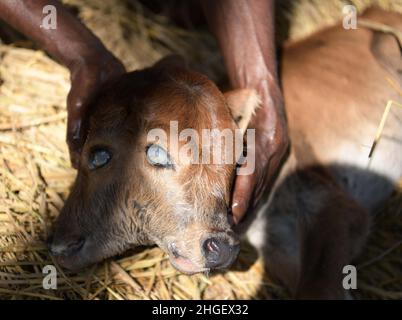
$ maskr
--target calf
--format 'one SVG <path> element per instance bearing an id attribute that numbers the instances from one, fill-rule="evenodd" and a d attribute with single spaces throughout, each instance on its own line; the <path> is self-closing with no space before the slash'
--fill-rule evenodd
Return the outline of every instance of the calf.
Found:
<path id="1" fill-rule="evenodd" d="M 228 213 L 231 187 L 236 171 L 236 161 L 221 163 L 195 163 L 193 157 L 179 157 L 172 151 L 174 143 L 170 137 L 149 141 L 149 133 L 157 129 L 171 134 L 173 121 L 177 121 L 178 133 L 190 128 L 200 133 L 204 129 L 228 130 L 235 134 L 238 128 L 244 132 L 250 117 L 258 102 L 256 94 L 250 90 L 235 90 L 223 95 L 215 85 L 203 75 L 188 70 L 176 59 L 165 59 L 150 68 L 126 74 L 103 90 L 92 110 L 89 134 L 82 153 L 77 177 L 69 197 L 56 222 L 50 249 L 62 266 L 77 269 L 122 252 L 133 246 L 157 244 L 168 254 L 171 262 L 177 269 L 188 274 L 229 267 L 239 252 L 239 235 L 246 235 L 264 257 L 268 271 L 286 286 L 293 296 L 301 298 L 343 298 L 342 270 L 361 250 L 369 231 L 371 213 L 391 192 L 395 182 L 402 174 L 402 132 L 397 112 L 391 111 L 384 133 L 370 161 L 368 157 L 370 146 L 387 99 L 398 99 L 398 94 L 385 79 L 389 78 L 399 85 L 401 80 L 398 65 L 401 61 L 399 45 L 394 37 L 364 29 L 346 31 L 340 27 L 332 27 L 303 41 L 286 46 L 282 58 L 282 80 L 292 145 L 289 156 L 270 195 L 266 195 L 259 208 L 250 214 L 235 228 Z M 365 18 L 400 27 L 401 15 L 374 10 L 367 12 Z M 204 138 L 195 142 L 204 155 L 210 156 L 214 147 Z M 226 140 L 217 149 L 227 152 L 233 145 Z M 177 147 L 182 148 L 188 141 L 179 141 Z"/>

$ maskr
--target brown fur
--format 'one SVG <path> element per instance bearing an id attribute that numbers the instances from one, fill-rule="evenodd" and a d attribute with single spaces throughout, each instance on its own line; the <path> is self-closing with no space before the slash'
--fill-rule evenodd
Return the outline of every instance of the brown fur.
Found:
<path id="1" fill-rule="evenodd" d="M 394 110 L 387 121 L 386 135 L 372 160 L 368 159 L 369 150 L 387 100 L 398 100 L 400 94 L 388 84 L 387 78 L 393 78 L 398 84 L 402 79 L 396 67 L 402 62 L 399 45 L 393 37 L 366 29 L 347 30 L 337 26 L 322 31 L 304 40 L 285 46 L 282 64 L 282 80 L 292 144 L 291 155 L 281 172 L 268 208 L 262 210 L 248 233 L 265 256 L 269 271 L 289 288 L 293 295 L 300 298 L 344 298 L 342 267 L 351 263 L 361 250 L 369 231 L 372 212 L 390 193 L 402 173 L 401 122 L 398 112 Z M 372 9 L 364 13 L 364 18 L 388 24 L 402 31 L 401 15 Z M 258 224 L 265 220 L 267 225 L 261 240 L 252 234 L 259 231 Z"/>
<path id="2" fill-rule="evenodd" d="M 292 143 L 291 153 L 269 197 L 263 201 L 259 210 L 249 214 L 244 222 L 237 227 L 239 233 L 245 232 L 265 257 L 268 271 L 286 285 L 296 298 L 341 298 L 345 295 L 341 283 L 343 266 L 350 263 L 362 248 L 368 233 L 370 222 L 369 211 L 390 193 L 395 178 L 401 174 L 400 144 L 384 139 L 370 168 L 364 166 L 368 155 L 359 148 L 372 139 L 386 100 L 398 96 L 384 79 L 389 73 L 385 67 L 394 66 L 400 54 L 393 46 L 364 29 L 348 31 L 336 26 L 285 48 L 282 63 L 282 81 Z M 121 252 L 134 245 L 156 243 L 169 254 L 173 264 L 184 272 L 206 271 L 201 245 L 206 236 L 220 237 L 235 247 L 239 240 L 232 230 L 228 209 L 235 164 L 215 165 L 192 164 L 174 159 L 175 169 L 153 168 L 145 158 L 146 134 L 152 128 L 162 128 L 169 131 L 169 120 L 179 120 L 179 129 L 227 128 L 234 130 L 243 117 L 249 118 L 250 110 L 245 101 L 258 101 L 245 99 L 237 92 L 226 94 L 226 100 L 218 88 L 204 76 L 187 70 L 175 59 L 167 59 L 148 69 L 127 74 L 104 90 L 93 110 L 90 132 L 84 148 L 76 182 L 56 224 L 52 247 L 62 246 L 80 237 L 87 237 L 84 247 L 76 254 L 57 257 L 62 264 L 71 268 L 81 267 Z M 87 169 L 89 151 L 96 145 L 108 146 L 114 156 L 108 166 L 92 171 Z M 369 11 L 366 16 L 400 25 L 401 16 L 380 11 Z M 392 116 L 388 125 L 390 135 L 400 131 L 397 116 Z M 185 258 L 186 271 L 174 255 L 178 252 Z M 371 180 L 370 184 L 360 183 L 361 176 Z M 170 141 L 159 141 L 167 150 Z M 381 161 L 382 156 L 389 157 L 390 162 Z"/>

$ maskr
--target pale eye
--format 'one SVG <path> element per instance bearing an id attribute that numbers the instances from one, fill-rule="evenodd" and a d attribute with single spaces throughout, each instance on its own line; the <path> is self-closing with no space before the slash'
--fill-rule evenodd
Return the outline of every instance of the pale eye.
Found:
<path id="1" fill-rule="evenodd" d="M 88 165 L 89 169 L 93 170 L 94 169 L 100 168 L 104 166 L 109 162 L 111 158 L 111 154 L 108 150 L 104 149 L 95 149 L 90 153 Z"/>
<path id="2" fill-rule="evenodd" d="M 154 144 L 147 147 L 146 153 L 148 161 L 154 166 L 166 168 L 173 168 L 173 164 L 171 160 L 169 155 L 166 150 L 159 146 Z"/>

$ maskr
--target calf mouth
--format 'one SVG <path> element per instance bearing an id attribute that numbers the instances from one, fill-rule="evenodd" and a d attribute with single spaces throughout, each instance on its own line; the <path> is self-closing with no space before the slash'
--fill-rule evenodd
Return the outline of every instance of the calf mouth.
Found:
<path id="1" fill-rule="evenodd" d="M 202 262 L 195 262 L 194 258 L 182 254 L 174 242 L 169 243 L 167 252 L 171 263 L 177 270 L 185 274 L 190 275 L 198 273 L 207 273 L 213 270 L 227 269 L 235 262 L 240 250 L 240 245 L 238 240 L 233 238 L 223 237 L 221 235 L 215 236 L 210 235 L 202 240 L 200 248 L 202 255 Z"/>
<path id="2" fill-rule="evenodd" d="M 210 272 L 210 268 L 203 267 L 203 268 L 198 267 L 189 259 L 181 256 L 175 257 L 173 257 L 169 255 L 169 258 L 170 262 L 173 266 L 175 268 L 182 273 L 187 275 L 191 275 L 199 273 L 206 273 Z"/>
<path id="3" fill-rule="evenodd" d="M 172 264 L 174 268 L 175 268 L 182 273 L 189 275 L 195 274 L 198 273 L 209 272 L 210 268 L 203 267 L 199 267 L 188 258 L 180 254 L 175 244 L 171 243 L 168 247 L 168 254 L 170 263 Z"/>

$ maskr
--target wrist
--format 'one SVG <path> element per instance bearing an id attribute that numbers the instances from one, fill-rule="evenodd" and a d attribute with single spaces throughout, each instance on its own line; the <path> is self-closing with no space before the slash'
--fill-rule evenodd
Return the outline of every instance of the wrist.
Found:
<path id="1" fill-rule="evenodd" d="M 71 71 L 69 72 L 74 72 L 78 67 L 78 69 L 84 66 L 96 64 L 103 64 L 103 62 L 107 60 L 111 60 L 112 54 L 105 48 L 101 45 L 96 44 L 94 45 L 85 45 L 85 47 L 81 47 L 74 50 L 74 54 L 63 57 L 63 62 L 66 67 Z"/>
<path id="2" fill-rule="evenodd" d="M 278 137 L 281 140 L 288 140 L 287 129 L 287 124 L 282 93 L 278 83 L 275 81 L 264 80 L 257 84 L 253 87 L 259 95 L 261 100 L 260 106 L 251 120 L 250 126 L 262 132 L 264 136 L 270 140 L 277 140 Z"/>
<path id="3" fill-rule="evenodd" d="M 280 118 L 284 118 L 284 104 L 282 92 L 279 84 L 276 78 L 270 77 L 257 81 L 256 81 L 246 88 L 251 88 L 255 90 L 259 96 L 261 101 L 260 108 L 256 111 L 266 114 L 267 117 Z"/>

